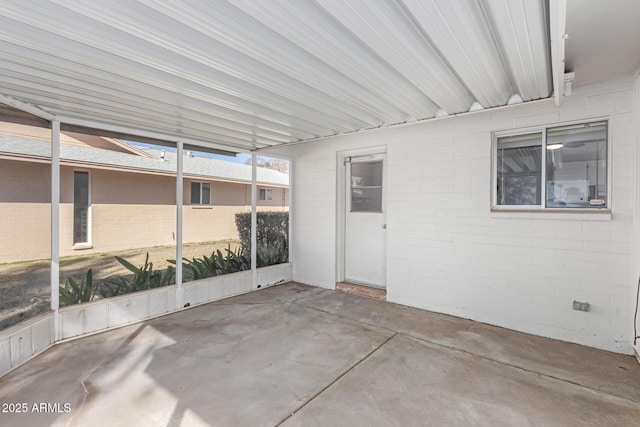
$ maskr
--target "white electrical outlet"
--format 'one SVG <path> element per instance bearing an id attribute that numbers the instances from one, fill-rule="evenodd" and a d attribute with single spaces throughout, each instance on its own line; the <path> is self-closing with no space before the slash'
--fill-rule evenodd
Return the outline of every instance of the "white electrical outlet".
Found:
<path id="1" fill-rule="evenodd" d="M 590 304 L 587 302 L 581 302 L 573 300 L 573 310 L 588 312 L 590 309 Z"/>

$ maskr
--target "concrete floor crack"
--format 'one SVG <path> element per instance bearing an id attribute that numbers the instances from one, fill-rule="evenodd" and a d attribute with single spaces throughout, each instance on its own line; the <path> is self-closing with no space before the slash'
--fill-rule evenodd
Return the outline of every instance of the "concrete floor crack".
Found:
<path id="1" fill-rule="evenodd" d="M 82 412 L 82 410 L 84 407 L 88 399 L 90 392 L 87 387 L 85 383 L 89 376 L 86 377 L 80 381 L 80 383 L 83 389 L 84 394 L 83 399 L 79 407 L 70 418 L 67 424 L 67 426 L 71 426 L 76 415 Z"/>

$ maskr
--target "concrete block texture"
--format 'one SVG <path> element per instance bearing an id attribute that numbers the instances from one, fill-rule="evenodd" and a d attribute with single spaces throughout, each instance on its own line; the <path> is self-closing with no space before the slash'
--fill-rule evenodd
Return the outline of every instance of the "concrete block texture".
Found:
<path id="1" fill-rule="evenodd" d="M 635 190 L 633 149 L 634 131 L 627 116 L 639 114 L 630 105 L 634 81 L 629 75 L 576 88 L 562 106 L 522 104 L 501 112 L 487 112 L 413 125 L 335 137 L 316 144 L 304 144 L 294 147 L 295 173 L 293 200 L 292 239 L 293 280 L 332 289 L 339 278 L 336 248 L 344 246 L 338 237 L 337 220 L 342 213 L 337 209 L 337 157 L 341 151 L 385 145 L 387 154 L 387 245 L 386 252 L 388 300 L 407 305 L 492 323 L 525 332 L 627 354 L 632 353 L 633 317 L 631 298 L 637 278 L 633 278 L 632 266 L 637 264 L 630 240 L 634 233 L 633 195 Z M 579 212 L 497 212 L 491 210 L 492 132 L 518 130 L 524 127 L 549 127 L 572 121 L 588 121 L 610 119 L 611 212 L 607 214 Z M 595 288 L 601 291 L 589 303 L 598 311 L 588 314 L 588 328 L 570 321 L 575 313 L 563 297 L 557 297 L 557 307 L 550 311 L 548 303 L 540 304 L 529 296 L 541 288 L 551 298 L 561 289 L 574 289 L 573 299 L 579 299 Z M 547 289 L 549 282 L 555 286 L 551 293 Z"/>

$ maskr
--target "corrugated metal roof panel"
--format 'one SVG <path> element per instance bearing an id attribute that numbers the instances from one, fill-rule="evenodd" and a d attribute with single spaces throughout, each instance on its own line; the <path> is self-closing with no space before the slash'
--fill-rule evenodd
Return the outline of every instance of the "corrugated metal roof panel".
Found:
<path id="1" fill-rule="evenodd" d="M 183 139 L 213 143 L 222 148 L 242 151 L 434 117 L 439 110 L 452 114 L 466 111 L 476 102 L 486 107 L 504 105 L 515 92 L 526 101 L 546 97 L 551 93 L 548 18 L 544 0 L 473 0 L 452 2 L 448 0 L 352 0 L 283 0 L 265 1 L 245 0 L 176 2 L 159 0 L 92 2 L 69 0 L 4 1 L 0 13 L 0 94 L 37 107 L 73 125 L 119 126 L 126 130 L 155 132 L 174 140 Z"/>

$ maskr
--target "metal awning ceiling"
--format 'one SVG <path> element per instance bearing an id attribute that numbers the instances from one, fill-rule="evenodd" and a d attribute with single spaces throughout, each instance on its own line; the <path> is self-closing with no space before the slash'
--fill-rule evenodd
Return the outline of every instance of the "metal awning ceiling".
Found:
<path id="1" fill-rule="evenodd" d="M 514 94 L 526 101 L 549 97 L 552 91 L 549 15 L 546 0 L 276 0 L 180 1 L 142 0 L 80 1 L 4 0 L 0 12 L 0 101 L 40 110 L 68 124 L 185 141 L 238 151 L 254 149 L 491 107 L 506 105 Z"/>

